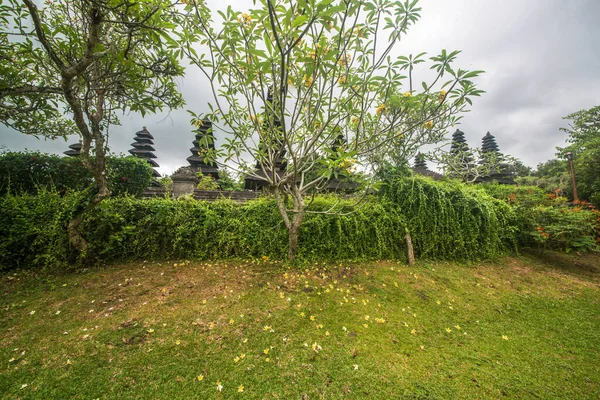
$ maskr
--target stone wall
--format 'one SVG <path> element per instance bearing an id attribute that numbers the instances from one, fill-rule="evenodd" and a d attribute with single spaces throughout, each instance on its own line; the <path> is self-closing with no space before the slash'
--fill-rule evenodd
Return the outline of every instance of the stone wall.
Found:
<path id="1" fill-rule="evenodd" d="M 236 202 L 244 202 L 255 199 L 264 194 L 262 192 L 242 191 L 209 190 L 203 190 L 195 189 L 193 192 L 193 197 L 195 200 L 214 201 L 222 199 L 230 199 Z M 164 198 L 167 194 L 165 187 L 148 187 L 139 197 L 143 199 L 160 198 Z M 169 193 L 170 197 L 177 198 L 171 193 Z"/>
<path id="2" fill-rule="evenodd" d="M 237 202 L 244 202 L 255 199 L 261 196 L 263 194 L 260 192 L 244 191 L 230 191 L 216 190 L 212 191 L 195 189 L 194 191 L 193 198 L 197 200 L 215 201 L 221 199 L 230 199 Z"/>

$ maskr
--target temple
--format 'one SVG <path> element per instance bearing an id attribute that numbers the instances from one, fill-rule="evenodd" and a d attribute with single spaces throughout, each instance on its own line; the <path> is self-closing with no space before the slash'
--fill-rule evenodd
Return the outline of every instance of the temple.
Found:
<path id="1" fill-rule="evenodd" d="M 283 144 L 278 139 L 279 143 L 275 156 L 274 165 L 270 165 L 270 160 L 266 160 L 261 164 L 261 160 L 257 160 L 254 173 L 245 177 L 244 180 L 244 185 L 246 190 L 258 191 L 267 186 L 269 181 L 267 176 L 274 174 L 280 175 L 286 168 L 285 156 L 286 152 Z M 281 127 L 281 122 L 276 118 L 273 119 L 273 126 L 275 131 L 279 131 Z M 266 100 L 268 104 L 273 104 L 273 96 L 272 89 L 269 89 Z M 259 144 L 259 148 L 264 148 L 263 140 L 262 137 Z M 265 130 L 269 128 L 266 121 L 264 128 Z"/>
<path id="2" fill-rule="evenodd" d="M 425 159 L 425 154 L 419 153 L 415 156 L 415 160 L 413 168 L 413 172 L 416 174 L 430 177 L 435 180 L 439 180 L 443 179 L 443 175 L 431 170 L 429 170 Z"/>
<path id="3" fill-rule="evenodd" d="M 482 145 L 481 149 L 483 157 L 479 162 L 480 165 L 485 165 L 489 160 L 494 159 L 494 163 L 498 165 L 491 169 L 488 174 L 478 178 L 476 182 L 480 183 L 495 182 L 502 184 L 515 184 L 512 174 L 510 173 L 508 164 L 502 161 L 504 156 L 500 152 L 494 136 L 488 131 L 482 139 Z"/>
<path id="4" fill-rule="evenodd" d="M 80 156 L 81 152 L 82 145 L 81 140 L 80 142 L 69 145 L 70 150 L 65 151 L 63 154 L 64 154 L 71 157 L 76 157 Z"/>
<path id="5" fill-rule="evenodd" d="M 193 148 L 189 149 L 193 156 L 187 158 L 192 170 L 197 173 L 201 173 L 204 175 L 209 175 L 218 182 L 219 178 L 218 173 L 219 168 L 215 163 L 208 160 L 209 154 L 210 153 L 215 151 L 215 140 L 212 129 L 212 122 L 207 119 L 203 119 L 199 128 L 195 130 L 196 134 L 193 143 Z"/>
<path id="6" fill-rule="evenodd" d="M 154 160 L 156 157 L 153 152 L 155 151 L 153 144 L 153 137 L 147 130 L 145 126 L 141 131 L 136 132 L 134 139 L 135 142 L 130 145 L 134 147 L 128 151 L 129 153 L 136 157 L 146 160 L 152 167 L 152 174 L 154 178 L 158 178 L 162 176 L 153 168 L 159 167 L 158 163 Z"/>

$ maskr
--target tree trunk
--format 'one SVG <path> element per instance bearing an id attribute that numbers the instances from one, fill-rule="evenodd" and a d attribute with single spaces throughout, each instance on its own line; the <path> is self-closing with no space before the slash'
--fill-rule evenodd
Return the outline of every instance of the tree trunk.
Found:
<path id="1" fill-rule="evenodd" d="M 110 191 L 107 186 L 105 178 L 100 182 L 103 186 L 99 188 L 98 192 L 83 211 L 76 213 L 68 224 L 68 231 L 70 243 L 75 249 L 82 253 L 86 251 L 88 246 L 88 243 L 81 233 L 79 229 L 80 224 L 82 223 L 86 213 L 90 211 L 104 200 L 110 196 Z"/>
<path id="2" fill-rule="evenodd" d="M 298 251 L 298 233 L 303 220 L 305 209 L 304 201 L 298 188 L 294 187 L 293 186 L 291 195 L 293 202 L 293 208 L 291 211 L 287 209 L 287 205 L 285 200 L 288 196 L 282 197 L 281 194 L 281 189 L 275 186 L 273 190 L 275 194 L 279 211 L 283 219 L 289 235 L 288 248 L 288 262 L 292 263 L 295 261 Z M 290 213 L 292 214 L 290 219 Z"/>
<path id="3" fill-rule="evenodd" d="M 90 158 L 89 152 L 91 144 L 91 139 L 84 136 L 82 153 L 81 155 L 82 161 L 85 166 L 91 173 L 94 179 L 98 191 L 92 199 L 83 210 L 74 215 L 68 226 L 69 237 L 71 245 L 80 252 L 85 252 L 89 244 L 82 235 L 79 229 L 80 224 L 82 223 L 86 213 L 93 209 L 111 194 L 106 177 L 106 156 L 104 146 L 104 138 L 99 129 L 94 129 L 95 143 L 95 155 L 94 160 Z"/>
<path id="4" fill-rule="evenodd" d="M 407 230 L 405 238 L 407 246 L 408 259 L 408 263 L 410 267 L 411 266 L 414 265 L 415 261 L 414 252 L 411 235 Z"/>
<path id="5" fill-rule="evenodd" d="M 288 230 L 289 235 L 288 254 L 288 262 L 292 263 L 294 262 L 297 255 L 298 249 L 298 231 L 299 226 L 297 227 L 292 226 Z"/>

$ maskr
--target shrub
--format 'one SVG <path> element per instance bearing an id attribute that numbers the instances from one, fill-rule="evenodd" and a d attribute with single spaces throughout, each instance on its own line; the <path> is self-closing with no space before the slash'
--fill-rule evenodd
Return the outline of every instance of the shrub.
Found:
<path id="1" fill-rule="evenodd" d="M 482 185 L 482 189 L 496 197 L 502 199 L 514 210 L 517 216 L 517 226 L 519 234 L 519 242 L 521 246 L 536 246 L 567 251 L 600 251 L 600 220 L 598 212 L 593 205 L 586 202 L 569 205 L 566 198 L 557 196 L 556 193 L 548 193 L 538 187 L 530 186 Z"/>
<path id="2" fill-rule="evenodd" d="M 55 193 L 41 191 L 39 196 L 9 194 L 0 199 L 0 231 L 1 247 L 0 268 L 78 265 L 74 261 L 84 263 L 136 260 L 232 258 L 230 257 L 286 259 L 288 241 L 287 233 L 273 199 L 263 198 L 243 204 L 237 204 L 231 201 L 206 202 L 191 200 L 156 199 L 140 200 L 128 196 L 108 199 L 89 213 L 82 225 L 82 232 L 90 244 L 86 258 L 76 259 L 76 254 L 69 246 L 66 226 L 74 212 L 85 203 L 87 192 L 76 192 L 61 196 Z M 352 201 L 333 195 L 315 197 L 308 210 L 323 212 L 336 205 L 345 212 L 354 211 L 343 215 L 332 215 L 325 213 L 308 213 L 300 231 L 299 261 L 311 261 L 361 259 L 406 259 L 405 234 L 407 227 L 412 236 L 416 254 L 422 258 L 469 260 L 493 257 L 516 248 L 514 213 L 508 205 L 482 192 L 459 183 L 439 183 L 426 178 L 408 178 L 392 182 L 382 197 L 370 197 L 360 208 L 352 210 Z"/>
<path id="3" fill-rule="evenodd" d="M 71 191 L 80 191 L 93 186 L 93 180 L 88 170 L 83 165 L 80 158 L 72 157 L 64 157 L 36 152 L 7 152 L 0 154 L 0 194 L 5 194 L 9 192 L 16 193 L 36 194 L 39 190 L 55 190 L 62 194 Z M 152 169 L 146 161 L 134 157 L 112 156 L 107 158 L 107 174 L 109 186 L 113 192 L 113 196 L 118 196 L 126 194 L 136 195 L 142 192 L 149 185 L 152 178 Z"/>
<path id="4" fill-rule="evenodd" d="M 494 257 L 517 248 L 515 214 L 505 203 L 493 198 L 477 188 L 454 181 L 437 182 L 429 178 L 416 176 L 411 178 L 398 179 L 388 184 L 384 189 L 383 196 L 395 205 L 404 216 L 414 244 L 416 254 L 424 258 L 436 258 L 462 260 L 469 260 Z"/>
<path id="5" fill-rule="evenodd" d="M 40 190 L 37 195 L 27 195 L 17 196 L 9 193 L 0 198 L 0 270 L 19 268 L 66 266 L 74 255 L 69 246 L 69 240 L 65 229 L 73 214 L 83 204 L 87 192 L 76 192 L 63 196 L 55 192 Z"/>

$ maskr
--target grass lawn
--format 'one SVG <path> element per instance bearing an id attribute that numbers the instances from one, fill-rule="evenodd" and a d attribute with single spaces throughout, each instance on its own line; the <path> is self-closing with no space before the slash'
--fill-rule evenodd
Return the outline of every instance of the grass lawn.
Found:
<path id="1" fill-rule="evenodd" d="M 214 398 L 305 399 L 340 398 L 401 399 L 510 398 L 583 399 L 600 398 L 600 255 L 576 256 L 548 252 L 468 265 L 421 262 L 415 267 L 389 262 L 313 266 L 295 271 L 270 262 L 187 263 L 134 263 L 57 276 L 36 276 L 27 271 L 0 275 L 0 397 L 14 399 L 210 399 Z"/>

